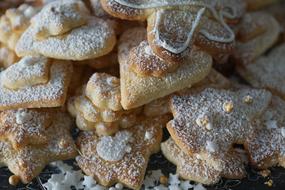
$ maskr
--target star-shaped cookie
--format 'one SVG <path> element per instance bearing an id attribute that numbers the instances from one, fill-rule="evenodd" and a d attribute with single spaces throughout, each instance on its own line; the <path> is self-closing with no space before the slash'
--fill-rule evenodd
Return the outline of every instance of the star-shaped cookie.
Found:
<path id="1" fill-rule="evenodd" d="M 98 137 L 94 132 L 82 132 L 77 141 L 77 142 L 81 155 L 76 158 L 76 160 L 79 166 L 86 174 L 91 176 L 102 185 L 106 186 L 110 186 L 118 182 L 119 182 L 132 189 L 140 189 L 144 178 L 145 172 L 150 155 L 159 151 L 159 144 L 162 138 L 162 128 L 167 121 L 167 117 L 160 117 L 153 119 L 148 119 L 144 118 L 133 127 L 128 129 L 119 131 L 113 136 Z"/>
<path id="2" fill-rule="evenodd" d="M 167 128 L 173 139 L 183 151 L 190 155 L 194 153 L 203 153 L 215 155 L 228 151 L 234 143 L 243 144 L 248 136 L 254 133 L 254 129 L 250 125 L 251 121 L 262 114 L 269 104 L 271 99 L 271 93 L 265 90 L 249 89 L 246 88 L 233 91 L 229 90 L 207 88 L 201 92 L 189 94 L 173 96 L 170 102 L 171 109 L 174 119 L 167 124 Z"/>
<path id="3" fill-rule="evenodd" d="M 48 143 L 48 129 L 52 124 L 52 116 L 55 116 L 51 112 L 38 110 L 18 109 L 20 110 L 9 110 L 0 112 L 0 140 L 4 141 L 8 141 L 12 145 L 14 149 L 18 149 L 28 145 L 40 145 Z"/>

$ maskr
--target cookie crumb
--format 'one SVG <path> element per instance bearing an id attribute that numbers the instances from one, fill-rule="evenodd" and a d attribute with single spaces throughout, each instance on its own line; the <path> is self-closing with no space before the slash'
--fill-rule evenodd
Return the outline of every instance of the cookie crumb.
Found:
<path id="1" fill-rule="evenodd" d="M 18 177 L 19 176 L 13 175 L 9 177 L 9 183 L 10 185 L 15 186 L 20 182 L 20 178 Z"/>
<path id="2" fill-rule="evenodd" d="M 165 176 L 160 176 L 159 180 L 160 182 L 160 184 L 167 185 L 168 183 L 168 178 Z"/>
<path id="3" fill-rule="evenodd" d="M 223 105 L 223 110 L 228 113 L 231 113 L 233 111 L 234 105 L 232 101 L 226 101 Z"/>

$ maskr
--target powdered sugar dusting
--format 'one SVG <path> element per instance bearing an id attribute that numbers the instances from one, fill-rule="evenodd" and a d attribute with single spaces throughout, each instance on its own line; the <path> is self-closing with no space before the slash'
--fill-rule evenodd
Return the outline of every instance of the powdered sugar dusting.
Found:
<path id="1" fill-rule="evenodd" d="M 8 88 L 10 89 L 25 88 L 25 87 L 43 83 L 45 83 L 48 81 L 49 71 L 49 66 L 48 59 L 44 57 L 32 57 L 28 56 L 21 59 L 19 62 L 12 65 L 5 70 L 1 75 L 1 81 L 3 81 L 3 85 Z"/>
<path id="2" fill-rule="evenodd" d="M 236 91 L 226 90 L 222 90 L 207 88 L 201 92 L 188 94 L 189 95 L 174 96 L 171 101 L 171 108 L 174 118 L 168 125 L 171 135 L 183 145 L 183 150 L 194 153 L 198 153 L 202 151 L 205 151 L 217 154 L 229 150 L 233 143 L 243 143 L 249 135 L 254 133 L 254 130 L 251 126 L 251 121 L 262 114 L 270 102 L 271 97 L 271 93 L 265 90 L 243 89 Z M 200 126 L 196 123 L 196 119 L 202 114 L 203 116 L 206 112 L 214 127 L 210 131 L 205 127 Z M 232 102 L 235 106 L 231 112 L 226 112 L 223 107 L 225 102 Z M 250 104 L 243 103 L 243 97 L 247 95 L 253 96 L 254 101 Z"/>
<path id="3" fill-rule="evenodd" d="M 122 159 L 126 153 L 130 153 L 131 149 L 130 151 L 128 144 L 130 140 L 131 142 L 132 136 L 132 134 L 127 131 L 120 131 L 116 133 L 114 137 L 108 136 L 102 137 L 98 143 L 96 147 L 96 150 L 99 156 L 107 161 L 118 161 Z"/>
<path id="4" fill-rule="evenodd" d="M 30 26 L 24 33 L 19 40 L 16 47 L 16 51 L 18 55 L 27 55 L 40 54 L 45 56 L 59 59 L 70 60 L 82 60 L 94 58 L 99 57 L 106 54 L 112 50 L 116 42 L 114 30 L 111 28 L 108 23 L 103 20 L 98 18 L 93 17 L 89 19 L 88 24 L 78 28 L 74 29 L 65 35 L 60 37 L 51 37 L 38 41 L 33 38 L 35 32 L 33 26 Z"/>
<path id="5" fill-rule="evenodd" d="M 87 174 L 93 176 L 97 178 L 106 180 L 106 184 L 111 185 L 117 182 L 125 184 L 129 187 L 135 189 L 139 189 L 143 181 L 143 177 L 145 172 L 149 157 L 153 153 L 157 151 L 159 147 L 159 143 L 162 137 L 162 125 L 164 125 L 166 121 L 162 118 L 155 119 L 148 119 L 143 121 L 139 123 L 135 126 L 131 128 L 124 130 L 130 133 L 134 138 L 128 144 L 131 148 L 130 152 L 124 155 L 120 160 L 114 161 L 108 161 L 100 157 L 97 152 L 98 144 L 102 139 L 97 136 L 94 132 L 83 132 L 79 137 L 78 141 L 79 148 L 82 154 L 76 158 L 76 160 L 81 169 Z M 147 141 L 144 140 L 144 135 L 146 131 L 150 131 L 154 137 Z M 119 137 L 127 141 L 130 136 L 126 133 L 123 137 Z M 105 152 L 109 150 L 104 149 Z M 116 136 L 112 137 L 115 138 Z"/>

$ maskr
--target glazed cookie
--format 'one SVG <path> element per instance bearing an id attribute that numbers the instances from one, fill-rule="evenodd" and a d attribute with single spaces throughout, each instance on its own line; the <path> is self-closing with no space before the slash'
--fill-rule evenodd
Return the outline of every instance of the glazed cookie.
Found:
<path id="1" fill-rule="evenodd" d="M 103 109 L 109 109 L 114 111 L 118 111 L 122 110 L 122 107 L 120 101 L 121 101 L 120 84 L 120 80 L 117 78 L 108 74 L 104 73 L 94 73 L 87 83 L 86 90 L 85 92 L 87 97 L 89 98 L 96 107 Z"/>
<path id="2" fill-rule="evenodd" d="M 247 81 L 252 85 L 259 88 L 266 88 L 270 90 L 271 92 L 280 96 L 284 99 L 285 99 L 285 85 L 284 87 L 285 80 L 284 76 L 285 68 L 285 45 L 281 45 L 271 50 L 273 51 L 271 51 L 268 55 L 265 55 L 256 60 L 254 63 L 246 65 L 238 65 L 237 69 L 239 74 Z"/>
<path id="3" fill-rule="evenodd" d="M 114 32 L 111 26 L 105 21 L 101 19 L 94 17 L 89 17 L 87 24 L 77 28 L 72 29 L 71 31 L 65 34 L 57 36 L 52 36 L 42 40 L 36 40 L 34 36 L 35 36 L 35 30 L 34 26 L 30 26 L 23 34 L 20 38 L 16 46 L 16 52 L 18 56 L 34 55 L 38 55 L 38 54 L 57 59 L 72 60 L 82 60 L 100 57 L 108 53 L 112 50 L 115 45 L 116 41 L 116 37 Z"/>
<path id="4" fill-rule="evenodd" d="M 67 63 L 62 61 L 54 60 L 51 64 L 48 70 L 48 74 L 42 74 L 46 66 L 45 64 L 41 64 L 45 58 L 37 57 L 39 58 L 26 57 L 19 62 L 14 65 L 12 65 L 13 69 L 9 69 L 10 67 L 0 73 L 0 110 L 16 109 L 21 108 L 28 108 L 51 107 L 55 107 L 62 106 L 65 102 L 67 91 L 69 84 L 72 72 L 72 64 Z M 15 86 L 14 82 L 17 82 L 19 88 L 15 90 L 10 88 Z M 45 76 L 49 76 L 47 83 L 41 83 L 46 80 Z M 33 80 L 39 78 L 42 80 Z"/>
<path id="5" fill-rule="evenodd" d="M 230 90 L 208 88 L 200 92 L 173 96 L 170 102 L 170 106 L 174 119 L 167 124 L 167 128 L 172 138 L 185 153 L 192 155 L 195 153 L 204 154 L 211 154 L 215 156 L 230 150 L 233 144 L 243 144 L 248 136 L 254 135 L 254 128 L 250 125 L 252 120 L 260 116 L 270 103 L 271 97 L 271 93 L 265 90 L 247 89 L 246 88 L 234 91 Z"/>
<path id="6" fill-rule="evenodd" d="M 52 118 L 54 115 L 50 112 L 39 110 L 18 109 L 20 110 L 10 110 L 4 111 L 0 113 L 0 141 L 6 141 L 10 143 L 13 147 L 13 149 L 17 149 L 22 148 L 28 145 L 40 145 L 48 143 L 48 136 L 47 132 L 52 123 Z"/>
<path id="7" fill-rule="evenodd" d="M 9 170 L 15 174 L 10 178 L 16 178 L 21 180 L 24 184 L 31 182 L 34 178 L 40 174 L 40 173 L 48 163 L 58 160 L 62 160 L 74 158 L 77 154 L 75 145 L 71 136 L 69 132 L 71 123 L 69 116 L 63 113 L 57 113 L 53 118 L 51 126 L 46 129 L 47 140 L 46 144 L 34 146 L 35 145 L 28 145 L 16 150 L 9 142 L 4 141 L 0 141 L 0 163 L 8 166 Z"/>
<path id="8" fill-rule="evenodd" d="M 44 84 L 48 82 L 49 78 L 49 76 L 50 64 L 48 59 L 44 57 L 31 57 L 27 56 L 27 57 L 22 58 L 19 62 L 14 64 L 7 68 L 3 74 L 2 75 L 1 79 L 3 86 L 9 89 L 14 90 L 36 85 L 39 84 Z"/>
<path id="9" fill-rule="evenodd" d="M 77 141 L 77 142 L 81 155 L 76 158 L 76 160 L 79 166 L 86 174 L 91 176 L 102 185 L 106 186 L 110 186 L 118 182 L 123 184 L 127 187 L 134 189 L 140 189 L 142 184 L 148 162 L 150 155 L 159 151 L 159 144 L 162 138 L 162 128 L 165 123 L 165 118 L 160 118 L 153 119 L 144 119 L 136 124 L 133 128 L 119 131 L 113 136 L 98 137 L 95 133 L 89 132 L 82 132 Z"/>
<path id="10" fill-rule="evenodd" d="M 205 37 L 198 40 L 203 47 L 207 48 L 209 43 L 214 42 L 214 43 L 210 45 L 221 44 L 221 46 L 211 48 L 211 50 L 215 50 L 219 52 L 219 47 L 222 47 L 222 51 L 227 51 L 232 49 L 232 44 L 234 41 L 234 33 L 226 23 L 229 21 L 236 21 L 242 16 L 245 11 L 245 3 L 241 0 L 237 1 L 233 0 L 227 1 L 215 1 L 215 2 L 204 0 L 196 2 L 179 0 L 175 1 L 140 1 L 118 0 L 101 0 L 103 8 L 111 15 L 122 19 L 135 20 L 148 20 L 148 41 L 155 54 L 164 59 L 174 62 L 179 62 L 185 56 L 196 40 L 195 36 L 200 34 Z M 212 19 L 215 27 L 214 29 L 208 24 L 202 27 L 207 19 Z M 229 44 L 229 48 L 224 48 L 228 46 Z"/>
<path id="11" fill-rule="evenodd" d="M 265 52 L 271 47 L 272 47 L 277 40 L 279 36 L 281 29 L 279 24 L 274 17 L 269 14 L 262 12 L 255 12 L 251 13 L 247 13 L 243 18 L 238 28 L 236 48 L 234 54 L 234 58 L 240 63 L 245 64 L 249 64 Z"/>
<path id="12" fill-rule="evenodd" d="M 88 22 L 88 17 L 91 15 L 81 0 L 58 0 L 50 3 L 43 7 L 39 13 L 34 17 L 32 18 L 31 23 L 33 27 L 34 33 L 34 38 L 39 40 L 47 38 L 53 36 L 61 35 L 73 29 L 74 28 L 82 26 Z"/>
<path id="13" fill-rule="evenodd" d="M 243 160 L 241 156 L 237 153 L 233 151 L 228 153 L 223 154 L 220 158 L 215 160 L 211 162 L 207 160 L 202 159 L 199 154 L 189 155 L 185 153 L 176 145 L 174 141 L 171 138 L 161 144 L 162 154 L 171 162 L 177 166 L 176 173 L 184 179 L 189 180 L 208 185 L 217 183 L 222 177 L 232 179 L 240 179 L 246 176 L 246 172 Z"/>
<path id="14" fill-rule="evenodd" d="M 285 143 L 285 102 L 280 98 L 274 95 L 272 98 L 271 104 L 260 118 L 254 121 L 252 125 L 256 128 L 260 130 L 253 136 L 247 140 L 248 142 L 245 146 L 249 154 L 250 160 L 252 164 L 256 167 L 260 169 L 266 169 L 270 167 L 279 165 L 280 166 L 285 167 L 285 151 L 284 147 Z"/>
<path id="15" fill-rule="evenodd" d="M 140 76 L 131 70 L 130 62 L 125 61 L 120 62 L 121 91 L 121 103 L 124 109 L 129 109 L 141 106 L 150 102 L 156 99 L 160 98 L 187 87 L 189 87 L 203 79 L 210 71 L 212 63 L 212 59 L 210 55 L 202 51 L 194 50 L 190 52 L 188 58 L 184 62 L 175 72 L 166 74 L 162 77 L 146 76 Z"/>
<path id="16" fill-rule="evenodd" d="M 30 24 L 30 19 L 37 13 L 37 9 L 33 7 L 26 4 L 23 4 L 17 8 L 12 8 L 7 10 L 5 14 L 6 15 L 1 16 L 0 21 L 0 42 L 6 45 L 9 49 L 14 50 L 17 42 L 22 34 Z"/>

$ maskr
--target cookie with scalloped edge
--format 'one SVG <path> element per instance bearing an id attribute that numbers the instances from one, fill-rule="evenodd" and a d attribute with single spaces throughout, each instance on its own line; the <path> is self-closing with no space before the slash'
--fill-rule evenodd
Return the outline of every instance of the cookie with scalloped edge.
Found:
<path id="1" fill-rule="evenodd" d="M 184 152 L 190 155 L 196 153 L 203 154 L 201 153 L 211 154 L 216 157 L 221 153 L 226 152 L 231 149 L 233 144 L 244 144 L 247 137 L 252 135 L 256 132 L 251 123 L 254 119 L 260 117 L 271 101 L 271 95 L 270 91 L 246 88 L 237 90 L 230 90 L 207 88 L 205 90 L 194 93 L 173 96 L 170 102 L 170 108 L 174 118 L 167 124 L 167 128 L 172 138 Z"/>
<path id="2" fill-rule="evenodd" d="M 18 56 L 35 55 L 43 55 L 47 57 L 58 59 L 69 60 L 84 60 L 99 57 L 111 52 L 116 43 L 116 37 L 113 28 L 105 20 L 94 17 L 89 17 L 87 24 L 80 27 L 74 29 L 62 35 L 49 37 L 42 40 L 35 40 L 35 30 L 33 26 L 30 26 L 22 35 L 17 43 L 15 50 Z"/>
<path id="3" fill-rule="evenodd" d="M 4 141 L 0 140 L 0 163 L 8 167 L 10 171 L 14 174 L 11 177 L 19 179 L 25 184 L 31 182 L 34 178 L 38 176 L 48 163 L 58 160 L 62 160 L 74 158 L 77 154 L 76 148 L 73 140 L 69 130 L 72 124 L 70 117 L 64 113 L 57 112 L 53 118 L 51 126 L 46 129 L 47 139 L 47 143 L 42 145 L 26 145 L 19 149 L 14 149 L 11 143 Z"/>
<path id="4" fill-rule="evenodd" d="M 90 15 L 89 11 L 81 0 L 58 0 L 47 4 L 41 10 L 38 14 L 31 19 L 31 25 L 33 26 L 34 34 L 34 39 L 41 40 L 53 36 L 61 35 L 73 29 L 81 26 L 87 23 Z"/>
<path id="5" fill-rule="evenodd" d="M 241 22 L 237 29 L 236 46 L 233 56 L 239 64 L 249 64 L 251 63 L 265 52 L 274 45 L 278 38 L 281 31 L 280 25 L 275 18 L 271 15 L 267 13 L 259 11 L 260 12 L 254 12 L 245 14 L 241 21 Z"/>
<path id="6" fill-rule="evenodd" d="M 65 102 L 67 94 L 68 87 L 70 82 L 72 71 L 72 64 L 64 61 L 54 60 L 50 65 L 48 82 L 41 84 L 41 83 L 24 87 L 16 90 L 9 89 L 4 86 L 4 82 L 1 75 L 5 74 L 6 69 L 0 73 L 0 110 L 5 110 L 23 108 L 29 108 L 52 107 L 57 107 L 62 106 Z M 19 76 L 26 74 L 18 72 Z"/>
<path id="7" fill-rule="evenodd" d="M 245 147 L 247 149 L 251 164 L 260 169 L 266 169 L 273 166 L 280 166 L 285 167 L 285 147 L 284 149 L 285 141 L 285 103 L 282 99 L 277 96 L 273 96 L 273 97 L 269 106 L 261 117 L 253 122 L 252 123 L 253 126 L 258 129 L 256 133 L 252 136 L 248 138 Z"/>
<path id="8" fill-rule="evenodd" d="M 273 93 L 285 99 L 285 79 L 284 75 L 285 69 L 285 46 L 284 44 L 274 48 L 270 51 L 268 55 L 264 55 L 259 58 L 254 62 L 250 64 L 244 65 L 238 65 L 237 70 L 240 75 L 248 82 L 255 87 L 260 88 L 265 88 L 269 90 Z"/>
<path id="9" fill-rule="evenodd" d="M 242 158 L 237 152 L 233 151 L 227 153 L 221 154 L 222 156 L 210 162 L 209 160 L 202 158 L 199 154 L 189 155 L 181 150 L 170 137 L 169 139 L 161 144 L 161 149 L 164 156 L 171 162 L 177 166 L 176 173 L 184 179 L 189 180 L 208 185 L 217 183 L 222 177 L 230 179 L 241 179 L 246 176 L 246 172 L 244 164 L 245 164 Z"/>
<path id="10" fill-rule="evenodd" d="M 174 72 L 168 73 L 164 76 L 160 77 L 148 76 L 140 76 L 136 73 L 131 70 L 130 65 L 130 61 L 120 61 L 121 99 L 121 103 L 124 109 L 129 109 L 141 106 L 150 102 L 156 99 L 160 98 L 187 87 L 189 87 L 198 82 L 202 80 L 211 71 L 212 60 L 211 56 L 204 52 L 199 50 L 194 50 L 190 52 L 188 57 L 180 67 Z"/>
<path id="11" fill-rule="evenodd" d="M 162 138 L 162 128 L 166 122 L 166 118 L 162 117 L 156 118 L 143 118 L 132 128 L 118 131 L 115 135 L 111 136 L 98 137 L 95 133 L 89 132 L 85 132 L 81 133 L 77 140 L 77 144 L 81 153 L 76 159 L 79 166 L 87 175 L 91 176 L 100 184 L 106 186 L 110 186 L 118 182 L 121 183 L 127 187 L 134 189 L 140 189 L 142 184 L 148 162 L 150 155 L 159 151 L 159 144 Z"/>

